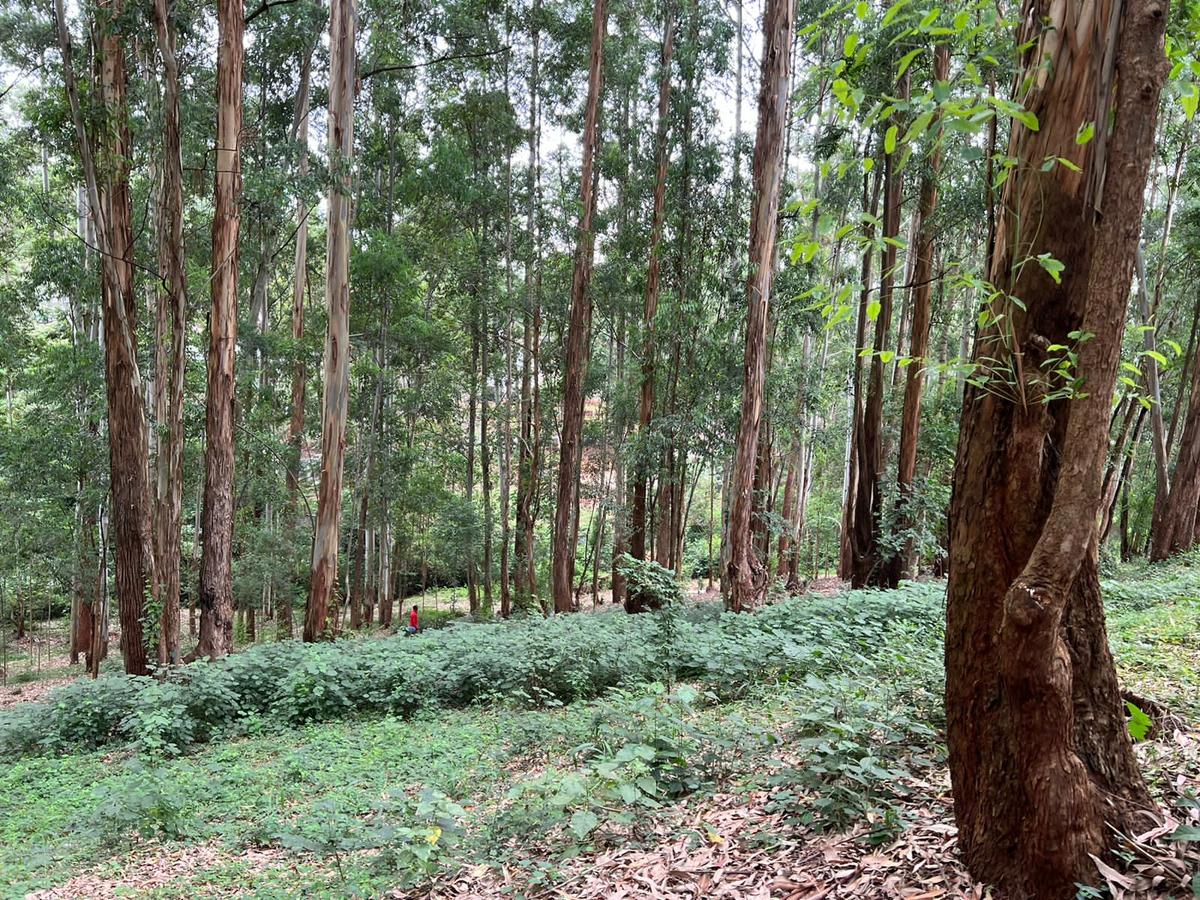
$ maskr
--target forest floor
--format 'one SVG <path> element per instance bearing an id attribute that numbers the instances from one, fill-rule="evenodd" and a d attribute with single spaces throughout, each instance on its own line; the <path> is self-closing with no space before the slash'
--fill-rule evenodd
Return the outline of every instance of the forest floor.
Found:
<path id="1" fill-rule="evenodd" d="M 422 710 L 409 718 L 367 716 L 213 742 L 174 758 L 156 758 L 123 748 L 60 755 L 22 756 L 0 764 L 0 894 L 5 897 L 64 898 L 318 897 L 741 898 L 908 898 L 991 897 L 989 889 L 973 883 L 958 861 L 937 691 L 938 638 L 913 631 L 912 645 L 889 647 L 890 684 L 855 682 L 852 649 L 821 647 L 825 654 L 846 653 L 845 676 L 774 680 L 730 698 L 701 688 L 633 686 L 594 700 L 535 710 L 482 702 L 463 709 Z M 1164 816 L 1158 829 L 1120 839 L 1121 868 L 1098 867 L 1095 897 L 1200 897 L 1200 842 L 1169 839 L 1200 824 L 1200 573 L 1199 567 L 1127 571 L 1107 583 L 1110 633 L 1124 688 L 1161 706 L 1155 731 L 1136 748 Z M 648 748 L 659 783 L 656 801 L 622 783 L 620 765 Z M 22 685 L 18 701 L 42 698 L 41 686 L 70 677 L 47 665 L 45 678 Z M 411 821 L 394 818 L 401 806 Z"/>

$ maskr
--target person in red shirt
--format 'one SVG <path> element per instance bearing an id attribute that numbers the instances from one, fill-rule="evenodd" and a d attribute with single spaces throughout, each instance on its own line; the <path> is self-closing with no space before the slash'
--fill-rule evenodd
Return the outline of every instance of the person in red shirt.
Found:
<path id="1" fill-rule="evenodd" d="M 410 613 L 409 621 L 409 625 L 406 630 L 409 635 L 414 634 L 418 632 L 419 628 L 418 605 L 414 605 Z"/>

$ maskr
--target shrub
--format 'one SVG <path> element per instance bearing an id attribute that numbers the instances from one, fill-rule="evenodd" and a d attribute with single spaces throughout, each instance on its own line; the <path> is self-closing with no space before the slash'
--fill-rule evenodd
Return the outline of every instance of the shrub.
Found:
<path id="1" fill-rule="evenodd" d="M 723 700 L 741 696 L 766 681 L 878 671 L 882 680 L 912 660 L 897 660 L 894 654 L 927 652 L 936 660 L 942 625 L 941 588 L 913 583 L 895 592 L 855 592 L 832 598 L 798 597 L 745 616 L 721 612 L 718 603 L 686 608 L 666 598 L 679 587 L 649 570 L 646 584 L 656 584 L 666 605 L 654 615 L 628 616 L 616 609 L 594 614 L 476 624 L 466 623 L 420 635 L 348 640 L 331 644 L 282 643 L 258 646 L 218 662 L 198 662 L 169 671 L 164 682 L 120 675 L 78 681 L 51 694 L 47 702 L 24 705 L 0 715 L 0 753 L 67 752 L 109 744 L 126 744 L 156 755 L 177 755 L 193 744 L 270 725 L 289 726 L 368 713 L 410 715 L 423 708 L 458 707 L 498 700 L 521 707 L 557 706 L 600 696 L 614 688 L 677 678 L 698 682 Z M 936 690 L 939 667 L 932 663 L 921 670 Z"/>

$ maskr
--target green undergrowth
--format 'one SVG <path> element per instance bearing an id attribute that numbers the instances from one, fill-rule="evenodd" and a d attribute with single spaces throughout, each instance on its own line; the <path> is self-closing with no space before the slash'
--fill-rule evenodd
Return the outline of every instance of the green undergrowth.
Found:
<path id="1" fill-rule="evenodd" d="M 677 827 L 698 842 L 713 839 L 684 807 L 703 809 L 704 798 L 717 792 L 765 791 L 769 808 L 798 829 L 842 831 L 857 824 L 866 843 L 887 842 L 902 830 L 931 769 L 942 763 L 942 586 L 933 583 L 822 599 L 799 598 L 744 616 L 723 615 L 714 607 L 669 607 L 664 614 L 573 616 L 542 622 L 457 626 L 419 638 L 350 642 L 324 647 L 265 648 L 264 660 L 194 670 L 222 673 L 236 714 L 198 740 L 172 745 L 147 739 L 203 696 L 204 676 L 161 686 L 116 677 L 95 683 L 93 700 L 125 703 L 124 715 L 100 746 L 64 753 L 67 728 L 52 742 L 12 742 L 20 751 L 0 767 L 0 881 L 7 897 L 63 882 L 81 871 L 114 878 L 144 860 L 163 857 L 174 876 L 167 885 L 144 885 L 133 897 L 197 897 L 233 891 L 252 896 L 380 896 L 463 866 L 507 869 L 531 890 L 557 881 L 572 857 L 616 845 L 653 844 L 661 827 Z M 1157 569 L 1111 580 L 1110 632 L 1125 682 L 1160 701 L 1197 693 L 1200 680 L 1178 649 L 1196 638 L 1197 600 L 1176 588 L 1143 603 L 1133 587 L 1157 584 Z M 85 724 L 87 710 L 67 716 L 61 695 L 28 716 Z M 1161 571 L 1178 586 L 1191 575 L 1178 563 Z M 746 838 L 767 848 L 780 836 L 766 833 Z M 240 703 L 254 689 L 264 693 L 248 711 Z M 5 729 L 35 728 L 19 714 Z M 203 847 L 196 864 L 178 864 Z"/>
<path id="2" fill-rule="evenodd" d="M 203 662 L 173 670 L 165 681 L 119 675 L 79 681 L 54 691 L 45 702 L 24 704 L 0 715 L 0 755 L 70 751 L 111 745 L 171 756 L 213 740 L 362 715 L 411 715 L 420 710 L 457 708 L 498 700 L 528 708 L 546 708 L 599 697 L 611 688 L 677 677 L 698 681 L 728 699 L 767 679 L 854 669 L 861 658 L 879 653 L 880 643 L 901 648 L 917 635 L 935 639 L 941 628 L 940 587 L 916 584 L 895 592 L 859 592 L 836 598 L 796 598 L 748 617 L 722 613 L 716 603 L 653 615 L 627 616 L 621 611 L 488 624 L 461 624 L 418 636 L 352 640 L 316 645 L 289 642 L 258 646 L 214 664 Z"/>

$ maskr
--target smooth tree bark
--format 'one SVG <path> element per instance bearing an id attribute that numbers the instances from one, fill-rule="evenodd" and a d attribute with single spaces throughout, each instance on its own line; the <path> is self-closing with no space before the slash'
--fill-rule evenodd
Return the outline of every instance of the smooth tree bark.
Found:
<path id="1" fill-rule="evenodd" d="M 642 328 L 641 369 L 642 373 L 639 397 L 638 441 L 639 453 L 635 462 L 629 532 L 630 555 L 639 560 L 646 560 L 647 538 L 647 497 L 650 472 L 650 454 L 648 444 L 654 407 L 656 338 L 655 324 L 660 285 L 661 254 L 669 157 L 668 133 L 671 87 L 671 69 L 674 44 L 674 4 L 668 0 L 665 11 L 661 52 L 656 137 L 656 169 Z M 625 605 L 628 612 L 640 612 L 643 606 L 643 599 L 635 592 L 627 595 Z"/>
<path id="2" fill-rule="evenodd" d="M 765 402 L 766 347 L 769 303 L 774 263 L 779 196 L 784 167 L 784 134 L 790 90 L 790 47 L 794 25 L 794 7 L 791 0 L 767 0 L 764 10 L 759 115 L 752 169 L 753 189 L 749 244 L 749 270 L 746 283 L 747 312 L 742 401 L 731 483 L 731 505 L 728 529 L 730 550 L 727 566 L 728 590 L 725 603 L 733 612 L 753 608 L 766 592 L 765 567 L 752 548 L 751 517 L 760 428 Z"/>
<path id="3" fill-rule="evenodd" d="M 590 289 L 594 255 L 594 220 L 596 205 L 595 162 L 599 147 L 599 118 L 603 78 L 603 54 L 607 25 L 607 0 L 594 0 L 587 100 L 584 125 L 581 176 L 581 214 L 574 257 L 570 311 L 564 349 L 564 378 L 560 449 L 556 483 L 556 503 L 552 550 L 552 594 L 555 612 L 562 613 L 572 610 L 572 587 L 575 558 L 575 530 L 573 513 L 578 501 L 577 472 L 581 460 L 584 405 L 583 389 L 590 355 L 592 300 Z"/>
<path id="4" fill-rule="evenodd" d="M 332 0 L 330 17 L 329 152 L 330 183 L 329 187 L 326 266 L 326 299 L 328 318 L 323 369 L 321 467 L 312 558 L 311 586 L 305 615 L 304 640 L 310 642 L 331 637 L 336 625 L 336 606 L 334 599 L 337 576 L 346 423 L 349 388 L 349 253 L 351 206 L 351 168 L 353 160 L 353 111 L 356 67 L 355 39 L 356 25 L 356 0 Z"/>
<path id="5" fill-rule="evenodd" d="M 218 0 L 217 114 L 212 241 L 211 310 L 209 319 L 202 530 L 199 640 L 192 657 L 220 658 L 233 651 L 233 614 L 232 559 L 234 518 L 234 444 L 241 176 L 240 136 L 242 128 L 244 39 L 244 0 Z"/>
<path id="6" fill-rule="evenodd" d="M 305 400 L 307 376 L 304 354 L 300 346 L 304 336 L 305 302 L 307 279 L 308 207 L 302 200 L 297 207 L 291 313 L 291 332 L 293 347 L 290 400 L 291 411 L 287 435 L 288 456 L 287 461 L 285 527 L 289 546 L 294 546 L 300 485 L 300 466 L 305 420 Z M 309 170 L 308 139 L 309 102 L 312 52 L 305 55 L 300 74 L 300 86 L 297 94 L 295 124 L 295 151 L 297 155 L 297 174 L 302 180 Z M 277 639 L 290 640 L 293 636 L 293 612 L 290 591 L 279 603 L 276 619 Z"/>
<path id="7" fill-rule="evenodd" d="M 134 243 L 129 162 L 131 147 L 124 34 L 120 31 L 125 10 L 123 0 L 103 0 L 96 5 L 95 52 L 95 135 L 88 132 L 74 69 L 72 42 L 62 0 L 54 0 L 58 39 L 63 61 L 64 85 L 70 108 L 100 264 L 110 465 L 111 515 L 115 554 L 115 579 L 121 629 L 120 642 L 125 672 L 140 675 L 149 673 L 144 633 L 146 598 L 157 608 L 159 592 L 151 518 L 152 496 L 148 473 L 148 451 L 145 394 L 138 361 L 134 261 Z M 107 639 L 106 621 L 101 616 L 93 630 L 93 665 L 97 665 Z"/>
<path id="8" fill-rule="evenodd" d="M 915 249 L 910 282 L 910 336 L 901 421 L 897 478 L 897 528 L 902 534 L 917 526 L 912 508 L 925 373 L 928 361 L 934 275 L 934 217 L 937 207 L 942 155 L 941 134 L 934 128 L 935 137 L 927 165 L 922 174 L 915 224 Z M 908 534 L 902 543 L 902 549 L 889 562 L 887 581 L 893 587 L 903 578 L 911 578 L 916 574 L 917 556 L 914 540 Z M 949 47 L 939 44 L 934 51 L 933 80 L 944 84 L 949 76 Z"/>
<path id="9" fill-rule="evenodd" d="M 1139 829 L 1152 805 L 1133 754 L 1105 629 L 1098 579 L 1097 523 L 1111 409 L 1165 62 L 1162 43 L 1167 10 L 1164 0 L 1108 0 L 1066 5 L 1027 0 L 1018 41 L 1026 48 L 1015 97 L 1038 119 L 1038 131 L 1013 121 L 1009 152 L 1018 166 L 1004 185 L 992 251 L 993 317 L 977 334 L 974 373 L 966 391 L 951 501 L 946 646 L 947 738 L 959 845 L 971 873 L 1013 896 L 1054 899 L 1075 897 L 1077 884 L 1097 881 L 1092 855 L 1103 856 L 1112 842 L 1110 828 Z M 1042 366 L 1058 344 L 1078 347 L 1077 382 L 1061 383 Z M 1044 252 L 1064 264 L 1059 284 L 1036 260 Z M 1075 135 L 1094 122 L 1095 139 L 1079 145 Z M 1064 158 L 1074 165 L 1044 166 L 1048 158 Z M 1036 222 L 1059 222 L 1056 228 L 1030 228 Z M 1093 335 L 1078 342 L 1071 331 Z"/>

